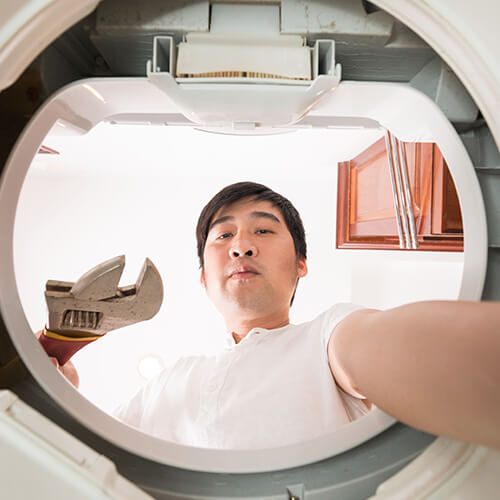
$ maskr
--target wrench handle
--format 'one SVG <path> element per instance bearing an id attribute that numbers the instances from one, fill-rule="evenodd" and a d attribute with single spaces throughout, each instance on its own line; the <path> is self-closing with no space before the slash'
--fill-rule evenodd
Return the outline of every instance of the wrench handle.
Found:
<path id="1" fill-rule="evenodd" d="M 103 335 L 83 337 L 84 338 L 70 337 L 44 329 L 39 338 L 39 342 L 50 357 L 55 357 L 58 361 L 59 365 L 63 366 L 75 353 L 85 346 L 103 336 Z"/>

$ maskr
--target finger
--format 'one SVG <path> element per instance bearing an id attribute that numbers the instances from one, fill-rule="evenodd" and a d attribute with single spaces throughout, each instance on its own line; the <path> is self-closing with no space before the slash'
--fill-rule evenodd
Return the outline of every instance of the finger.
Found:
<path id="1" fill-rule="evenodd" d="M 79 378 L 78 373 L 76 369 L 72 363 L 68 362 L 61 369 L 66 378 L 77 388 L 79 387 Z"/>

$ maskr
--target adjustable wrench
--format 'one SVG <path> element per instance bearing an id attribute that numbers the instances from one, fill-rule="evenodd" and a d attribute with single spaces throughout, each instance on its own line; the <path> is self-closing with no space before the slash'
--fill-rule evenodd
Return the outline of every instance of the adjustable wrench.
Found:
<path id="1" fill-rule="evenodd" d="M 74 283 L 61 281 L 49 280 L 46 284 L 45 296 L 48 309 L 48 323 L 39 339 L 47 354 L 57 358 L 60 365 L 64 365 L 77 351 L 86 345 L 102 337 L 109 331 L 152 318 L 159 311 L 163 298 L 163 286 L 159 272 L 150 260 L 146 259 L 140 272 L 136 284 L 123 287 L 117 287 L 125 265 L 125 256 L 122 255 L 103 262 L 87 272 Z"/>

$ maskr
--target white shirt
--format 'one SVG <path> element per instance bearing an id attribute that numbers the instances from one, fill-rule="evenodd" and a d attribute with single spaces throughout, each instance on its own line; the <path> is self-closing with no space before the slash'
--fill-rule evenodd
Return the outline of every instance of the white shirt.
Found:
<path id="1" fill-rule="evenodd" d="M 237 344 L 229 333 L 225 347 L 217 356 L 201 356 L 181 358 L 144 386 L 130 401 L 115 412 L 115 416 L 124 422 L 154 436 L 179 444 L 220 449 L 253 449 L 274 447 L 312 439 L 327 434 L 368 412 L 365 404 L 338 388 L 330 370 L 327 354 L 327 344 L 334 327 L 350 313 L 361 308 L 352 304 L 337 304 L 312 321 L 296 325 L 291 324 L 275 329 L 254 328 Z"/>

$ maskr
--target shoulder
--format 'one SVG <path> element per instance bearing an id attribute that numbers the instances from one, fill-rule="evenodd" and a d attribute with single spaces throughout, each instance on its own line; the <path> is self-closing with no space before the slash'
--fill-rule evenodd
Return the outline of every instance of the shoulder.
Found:
<path id="1" fill-rule="evenodd" d="M 308 327 L 319 333 L 325 348 L 333 331 L 338 324 L 353 312 L 365 309 L 367 308 L 361 305 L 350 303 L 338 303 L 333 305 L 314 319 L 307 323 Z"/>
<path id="2" fill-rule="evenodd" d="M 328 309 L 319 315 L 317 317 L 314 321 L 318 320 L 325 324 L 330 324 L 339 322 L 350 314 L 356 311 L 367 309 L 365 306 L 357 304 L 351 303 L 338 303 L 333 305 Z"/>
<path id="3" fill-rule="evenodd" d="M 171 380 L 175 384 L 177 380 L 184 378 L 190 371 L 206 358 L 205 356 L 187 356 L 176 359 L 167 364 L 165 368 L 158 374 L 144 383 L 140 389 L 127 401 L 114 410 L 113 415 L 126 423 L 136 426 L 139 426 L 143 415 L 146 408 L 155 403 L 155 401 L 163 395 Z"/>
<path id="4" fill-rule="evenodd" d="M 161 393 L 168 384 L 171 379 L 176 377 L 179 374 L 184 374 L 194 367 L 202 363 L 206 356 L 182 356 L 184 357 L 177 358 L 166 364 L 162 371 L 147 381 L 138 392 L 142 394 L 142 400 L 148 399 L 157 393 Z"/>
<path id="5" fill-rule="evenodd" d="M 200 355 L 191 355 L 187 356 L 183 356 L 170 363 L 156 378 L 155 384 L 163 387 L 168 384 L 170 379 L 180 376 L 185 377 L 192 371 L 197 371 L 202 368 L 214 358 L 214 356 Z"/>

